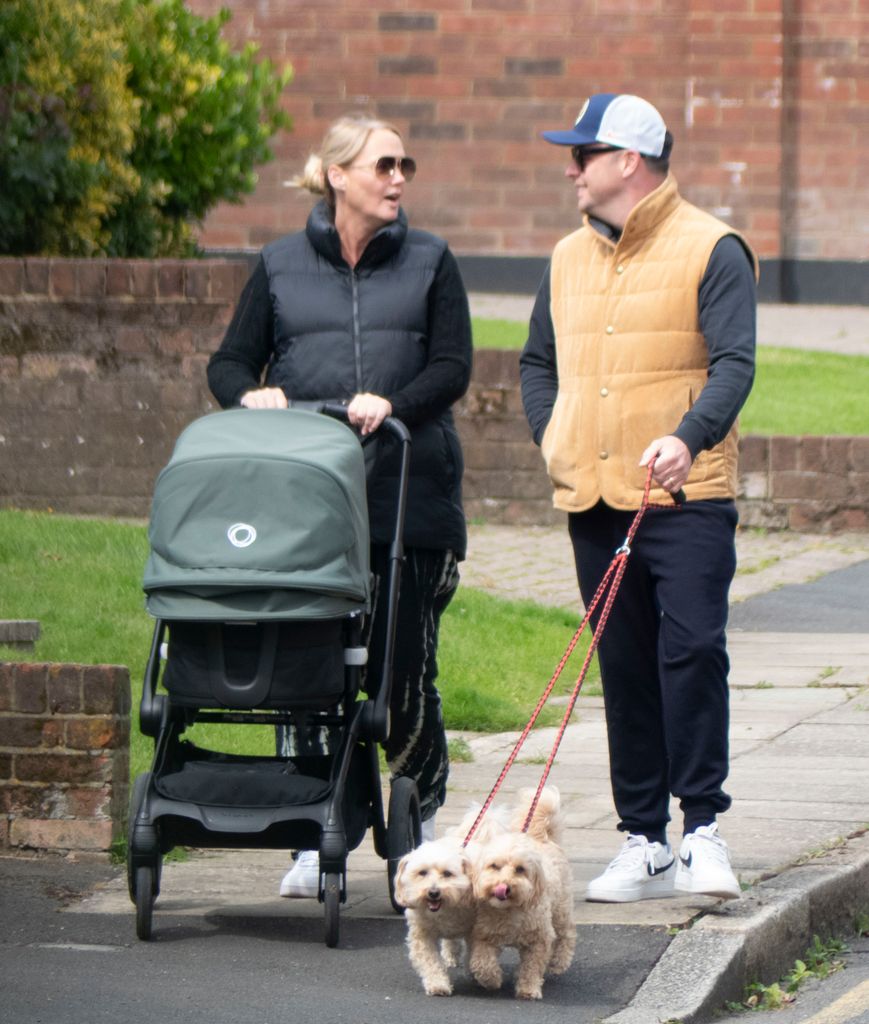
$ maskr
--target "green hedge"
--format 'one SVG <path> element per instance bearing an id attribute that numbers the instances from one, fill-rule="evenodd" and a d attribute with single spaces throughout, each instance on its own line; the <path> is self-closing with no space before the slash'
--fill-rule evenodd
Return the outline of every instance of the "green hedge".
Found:
<path id="1" fill-rule="evenodd" d="M 291 126 L 280 105 L 281 91 L 292 75 L 289 67 L 279 72 L 268 60 L 257 60 L 253 44 L 235 53 L 221 37 L 221 29 L 230 16 L 228 10 L 208 19 L 194 14 L 179 0 L 4 0 L 0 7 L 0 252 L 8 254 L 152 256 L 193 254 L 193 228 L 218 201 L 238 201 L 256 185 L 255 167 L 273 157 L 268 143 L 277 131 Z"/>

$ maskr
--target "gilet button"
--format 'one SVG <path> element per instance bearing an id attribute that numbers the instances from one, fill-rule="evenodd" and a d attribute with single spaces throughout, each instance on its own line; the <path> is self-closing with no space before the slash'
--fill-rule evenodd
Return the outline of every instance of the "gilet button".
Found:
<path id="1" fill-rule="evenodd" d="M 602 387 L 600 390 L 600 395 L 603 397 L 607 397 L 609 393 L 608 389 L 606 387 Z"/>
<path id="2" fill-rule="evenodd" d="M 611 336 L 614 332 L 614 328 L 611 324 L 606 327 L 606 334 Z"/>
<path id="3" fill-rule="evenodd" d="M 616 268 L 616 272 L 617 274 L 621 274 L 625 271 L 623 270 L 625 269 L 623 265 L 619 264 Z"/>
<path id="4" fill-rule="evenodd" d="M 608 452 L 602 450 L 599 454 L 600 459 L 605 461 L 608 457 Z"/>

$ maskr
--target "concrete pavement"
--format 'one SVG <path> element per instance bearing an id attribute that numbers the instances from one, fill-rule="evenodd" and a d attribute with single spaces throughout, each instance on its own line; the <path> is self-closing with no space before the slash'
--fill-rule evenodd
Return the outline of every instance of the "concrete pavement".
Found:
<path id="1" fill-rule="evenodd" d="M 869 538 L 862 535 L 769 534 L 747 530 L 738 537 L 740 566 L 733 590 L 733 617 L 742 624 L 730 632 L 732 703 L 732 768 L 728 786 L 735 803 L 721 823 L 745 895 L 726 904 L 703 896 L 617 905 L 585 903 L 584 885 L 610 860 L 620 843 L 609 790 L 605 725 L 601 697 L 581 696 L 550 778 L 561 790 L 568 821 L 567 848 L 573 867 L 578 925 L 595 925 L 636 944 L 637 929 L 656 941 L 673 936 L 630 1002 L 607 1020 L 614 1024 L 653 1024 L 658 1020 L 705 1021 L 727 999 L 737 999 L 750 979 L 776 980 L 805 951 L 814 933 L 848 928 L 857 912 L 869 910 L 869 586 Z M 208 853 L 164 866 L 163 890 L 153 920 L 158 934 L 162 915 L 320 918 L 323 909 L 313 901 L 282 901 L 274 893 L 286 865 L 282 853 L 249 851 Z M 580 609 L 564 530 L 473 526 L 463 583 L 506 597 Z M 474 760 L 452 765 L 448 801 L 438 817 L 438 832 L 458 822 L 471 803 L 484 800 L 515 742 L 517 734 L 463 734 Z M 348 922 L 392 919 L 383 866 L 367 842 L 350 856 L 348 904 L 341 911 Z M 522 785 L 536 785 L 556 730 L 543 728 L 531 734 L 502 790 L 505 801 Z M 127 915 L 132 930 L 132 910 L 122 878 L 74 905 L 79 912 Z M 809 586 L 821 587 L 816 631 L 790 628 L 787 595 L 795 599 Z M 863 630 L 836 628 L 836 611 L 824 597 L 824 587 L 862 617 Z M 541 691 L 562 652 L 552 651 L 552 663 L 540 667 Z M 780 613 L 754 612 L 772 595 L 780 601 Z M 673 806 L 673 840 L 678 838 L 679 809 Z M 529 694 L 529 713 L 539 694 Z"/>

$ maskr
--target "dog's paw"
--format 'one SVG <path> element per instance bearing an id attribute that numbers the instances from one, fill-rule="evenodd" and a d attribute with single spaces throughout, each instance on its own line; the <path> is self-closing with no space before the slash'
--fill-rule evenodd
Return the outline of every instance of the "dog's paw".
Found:
<path id="1" fill-rule="evenodd" d="M 439 980 L 437 981 L 428 981 L 424 982 L 424 990 L 427 996 L 451 996 L 453 991 L 451 983 L 447 980 Z"/>
<path id="2" fill-rule="evenodd" d="M 542 999 L 542 986 L 533 987 L 532 985 L 528 987 L 517 987 L 515 994 L 517 999 L 530 1000 L 538 1000 Z"/>
<path id="3" fill-rule="evenodd" d="M 564 973 L 570 966 L 573 960 L 574 952 L 572 948 L 563 948 L 556 951 L 547 967 L 546 973 L 552 975 L 559 975 Z"/>
<path id="4" fill-rule="evenodd" d="M 479 985 L 485 989 L 495 991 L 501 988 L 503 981 L 503 976 L 500 968 L 496 968 L 490 969 L 472 968 L 473 976 Z"/>

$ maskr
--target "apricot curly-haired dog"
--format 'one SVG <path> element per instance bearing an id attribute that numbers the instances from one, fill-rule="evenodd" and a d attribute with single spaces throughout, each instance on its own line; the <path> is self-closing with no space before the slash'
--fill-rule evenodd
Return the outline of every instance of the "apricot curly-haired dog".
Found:
<path id="1" fill-rule="evenodd" d="M 474 853 L 474 889 L 477 905 L 470 939 L 469 962 L 471 973 L 480 985 L 488 989 L 500 989 L 503 978 L 498 954 L 505 948 L 514 947 L 520 955 L 515 981 L 516 998 L 541 999 L 544 975 L 563 973 L 572 962 L 576 941 L 571 870 L 567 857 L 559 844 L 563 828 L 558 790 L 547 786 L 542 792 L 527 832 L 521 832 L 534 794 L 528 790 L 513 817 L 510 831 L 486 841 Z"/>
<path id="2" fill-rule="evenodd" d="M 481 840 L 489 839 L 504 828 L 493 815 L 487 816 L 475 834 L 475 839 L 465 848 L 462 842 L 476 819 L 475 811 L 447 836 L 423 843 L 400 860 L 395 877 L 395 899 L 404 906 L 408 927 L 407 941 L 411 963 L 421 978 L 426 995 L 443 996 L 453 994 L 448 968 L 458 966 L 471 931 L 476 909 L 472 880 L 473 863 L 470 851 L 477 847 L 476 836 Z"/>

